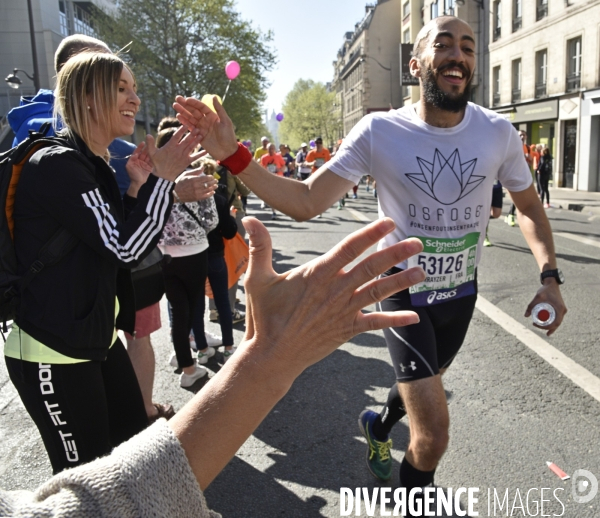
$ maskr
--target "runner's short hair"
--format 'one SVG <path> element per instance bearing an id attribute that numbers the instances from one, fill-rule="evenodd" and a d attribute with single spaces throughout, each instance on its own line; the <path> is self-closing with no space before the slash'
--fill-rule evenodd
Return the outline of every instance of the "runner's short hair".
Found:
<path id="1" fill-rule="evenodd" d="M 99 52 L 112 53 L 108 46 L 102 41 L 92 37 L 81 34 L 74 34 L 63 39 L 60 43 L 55 53 L 54 60 L 54 66 L 57 73 L 61 70 L 66 62 L 72 57 L 84 51 Z"/>
<path id="2" fill-rule="evenodd" d="M 168 128 L 177 128 L 181 126 L 181 124 L 177 118 L 175 117 L 164 117 L 159 123 L 157 129 L 158 132 Z"/>

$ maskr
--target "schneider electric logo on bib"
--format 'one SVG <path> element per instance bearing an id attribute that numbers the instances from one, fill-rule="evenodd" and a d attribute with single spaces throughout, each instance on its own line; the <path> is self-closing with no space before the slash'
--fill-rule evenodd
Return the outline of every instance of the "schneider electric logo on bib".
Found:
<path id="1" fill-rule="evenodd" d="M 447 488 L 437 487 L 415 488 L 408 491 L 404 488 L 377 487 L 373 488 L 340 488 L 340 516 L 364 516 L 375 517 L 411 515 L 417 517 L 455 516 L 464 517 L 551 517 L 579 518 L 581 509 L 580 504 L 588 504 L 598 495 L 598 479 L 588 470 L 577 470 L 573 475 L 571 484 L 556 488 L 542 487 L 523 489 L 502 489 L 492 488 L 482 489 L 475 487 Z"/>
<path id="2" fill-rule="evenodd" d="M 466 245 L 466 239 L 425 239 L 424 246 L 427 251 L 434 251 L 437 253 L 454 253 L 462 251 Z"/>

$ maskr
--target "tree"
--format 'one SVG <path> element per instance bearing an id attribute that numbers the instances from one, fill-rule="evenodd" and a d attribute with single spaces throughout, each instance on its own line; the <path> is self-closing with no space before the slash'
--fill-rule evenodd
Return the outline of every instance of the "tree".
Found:
<path id="1" fill-rule="evenodd" d="M 232 83 L 224 103 L 239 132 L 253 132 L 261 125 L 262 107 L 268 85 L 266 74 L 274 66 L 276 59 L 270 47 L 272 33 L 262 33 L 243 20 L 235 10 L 233 0 L 128 0 L 120 3 L 115 11 L 108 13 L 101 12 L 94 18 L 99 37 L 116 50 L 129 45 L 127 55 L 135 73 L 140 95 L 148 104 L 149 111 L 157 118 L 172 113 L 171 105 L 176 95 L 199 96 L 209 93 L 224 96 L 228 81 L 223 69 L 227 61 L 234 60 L 240 64 L 242 71 Z"/>
<path id="2" fill-rule="evenodd" d="M 293 148 L 297 148 L 300 144 L 318 136 L 323 137 L 325 145 L 333 145 L 337 138 L 341 124 L 341 115 L 335 105 L 335 94 L 328 91 L 323 83 L 300 79 L 295 84 L 291 91 L 287 95 L 282 108 L 284 117 L 279 130 L 282 140 L 289 142 Z"/>

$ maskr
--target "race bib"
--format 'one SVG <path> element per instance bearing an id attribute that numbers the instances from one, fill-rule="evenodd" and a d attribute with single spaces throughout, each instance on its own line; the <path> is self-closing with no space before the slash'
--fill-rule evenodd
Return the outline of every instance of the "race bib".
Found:
<path id="1" fill-rule="evenodd" d="M 318 168 L 325 164 L 325 160 L 322 158 L 318 158 L 316 159 L 315 160 L 315 166 Z"/>
<path id="2" fill-rule="evenodd" d="M 268 164 L 267 166 L 267 170 L 272 173 L 276 173 L 277 171 L 277 166 L 274 164 Z"/>
<path id="3" fill-rule="evenodd" d="M 408 236 L 418 238 L 423 244 L 424 249 L 421 253 L 408 259 L 408 267 L 419 266 L 425 271 L 426 277 L 423 282 L 409 288 L 412 305 L 421 307 L 433 305 L 467 296 L 475 293 L 475 270 L 479 232 L 474 232 L 458 238 L 439 238 L 415 236 Z"/>

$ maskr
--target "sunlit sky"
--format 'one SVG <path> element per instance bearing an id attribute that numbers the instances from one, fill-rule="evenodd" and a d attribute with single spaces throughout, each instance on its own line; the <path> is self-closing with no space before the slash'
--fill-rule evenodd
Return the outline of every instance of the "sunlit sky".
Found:
<path id="1" fill-rule="evenodd" d="M 274 69 L 268 76 L 271 83 L 267 96 L 265 108 L 279 112 L 286 95 L 298 79 L 311 79 L 325 83 L 331 81 L 333 76 L 333 62 L 342 43 L 344 33 L 354 29 L 354 25 L 363 18 L 366 3 L 374 3 L 374 0 L 235 0 L 238 10 L 244 19 L 263 32 L 273 31 L 272 47 L 276 53 L 278 61 Z"/>

